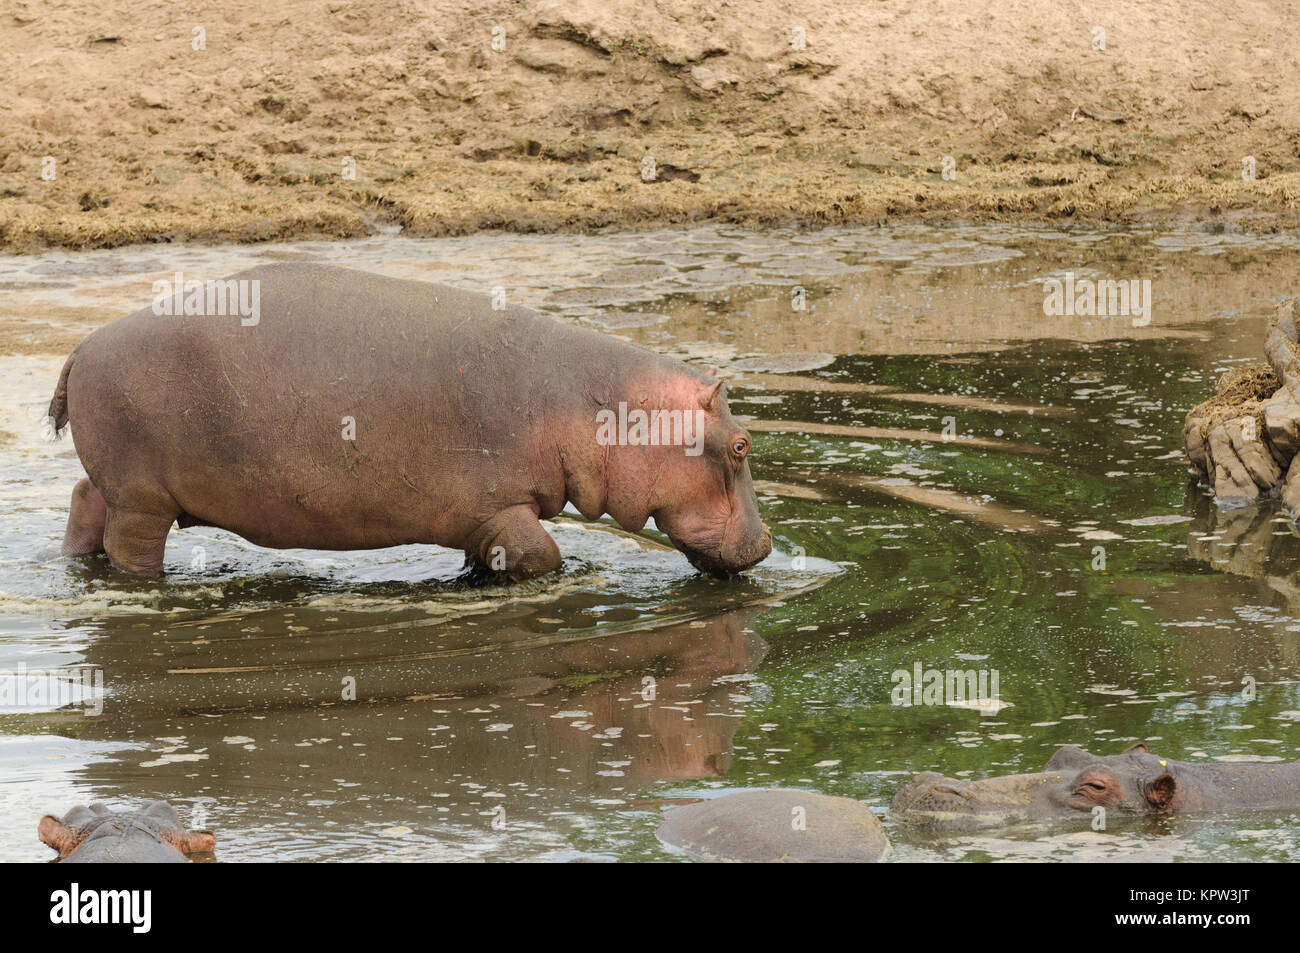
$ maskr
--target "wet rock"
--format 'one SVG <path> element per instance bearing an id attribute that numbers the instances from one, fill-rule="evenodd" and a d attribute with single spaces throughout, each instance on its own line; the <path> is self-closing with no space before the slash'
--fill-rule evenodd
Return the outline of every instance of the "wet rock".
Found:
<path id="1" fill-rule="evenodd" d="M 1295 317 L 1296 300 L 1284 301 L 1269 321 L 1264 350 L 1269 363 L 1232 369 L 1220 377 L 1213 397 L 1189 411 L 1182 432 L 1183 445 L 1193 469 L 1211 487 L 1220 506 L 1241 505 L 1279 494 L 1292 514 L 1300 513 L 1300 467 L 1293 465 L 1300 450 L 1300 347 Z"/>
<path id="2" fill-rule="evenodd" d="M 865 805 L 852 799 L 793 790 L 772 789 L 737 793 L 669 810 L 656 833 L 660 840 L 706 860 L 756 863 L 805 862 L 850 862 L 875 863 L 885 859 L 891 847 L 876 815 Z"/>
<path id="3" fill-rule="evenodd" d="M 1264 423 L 1269 444 L 1279 465 L 1285 466 L 1300 450 L 1300 402 L 1295 391 L 1285 386 L 1275 393 L 1264 405 Z"/>
<path id="4" fill-rule="evenodd" d="M 1209 454 L 1214 464 L 1213 483 L 1215 494 L 1221 504 L 1228 505 L 1253 502 L 1260 497 L 1262 489 L 1270 489 L 1277 480 L 1270 481 L 1262 487 L 1256 482 L 1255 471 L 1247 460 L 1258 464 L 1262 448 L 1244 439 L 1241 420 L 1233 420 L 1215 427 L 1209 435 Z"/>
<path id="5" fill-rule="evenodd" d="M 1300 467 L 1293 467 L 1289 469 L 1281 491 L 1281 500 L 1284 506 L 1293 517 L 1300 513 Z"/>

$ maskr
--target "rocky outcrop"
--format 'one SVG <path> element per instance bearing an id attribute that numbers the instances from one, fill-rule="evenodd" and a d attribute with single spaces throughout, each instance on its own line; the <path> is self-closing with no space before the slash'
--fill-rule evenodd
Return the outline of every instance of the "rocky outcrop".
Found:
<path id="1" fill-rule="evenodd" d="M 1292 515 L 1300 514 L 1300 466 L 1291 466 L 1300 450 L 1300 346 L 1296 321 L 1296 298 L 1283 302 L 1269 321 L 1265 345 L 1267 363 L 1237 368 L 1219 377 L 1216 395 L 1189 411 L 1182 432 L 1183 444 L 1194 470 L 1213 490 L 1221 506 L 1245 505 L 1266 497 L 1280 497 Z"/>

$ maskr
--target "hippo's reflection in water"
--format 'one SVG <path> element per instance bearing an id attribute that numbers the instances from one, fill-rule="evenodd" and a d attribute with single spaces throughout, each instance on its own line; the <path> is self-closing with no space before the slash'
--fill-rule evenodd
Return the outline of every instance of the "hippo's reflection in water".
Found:
<path id="1" fill-rule="evenodd" d="M 490 640 L 476 641 L 434 626 L 384 627 L 358 638 L 357 623 L 374 615 L 331 610 L 334 629 L 289 640 L 212 636 L 200 666 L 180 664 L 195 648 L 192 638 L 154 638 L 152 651 L 143 651 L 146 629 L 125 628 L 101 637 L 87 649 L 86 662 L 106 669 L 110 696 L 106 717 L 84 721 L 81 740 L 129 741 L 137 736 L 165 739 L 163 750 L 124 749 L 86 770 L 125 795 L 211 798 L 210 815 L 220 827 L 234 826 L 222 811 L 242 812 L 277 816 L 275 840 L 308 856 L 323 832 L 309 830 L 312 804 L 330 804 L 331 819 L 347 818 L 357 827 L 398 824 L 436 841 L 528 826 L 550 838 L 561 837 L 562 817 L 595 804 L 617 808 L 657 782 L 720 777 L 729 767 L 733 735 L 747 704 L 744 683 L 767 651 L 751 625 L 764 606 L 741 605 L 712 618 L 614 624 L 583 631 L 542 634 L 530 630 L 532 609 L 518 606 L 519 623 L 512 628 L 497 613 Z M 366 659 L 338 660 L 338 644 L 365 645 Z M 349 803 L 352 790 L 363 781 L 370 794 Z M 317 615 L 299 610 L 295 620 L 311 626 Z M 343 699 L 349 684 L 355 684 L 355 700 Z M 239 845 L 230 841 L 229 859 L 237 859 Z M 360 837 L 359 858 L 372 845 Z"/>

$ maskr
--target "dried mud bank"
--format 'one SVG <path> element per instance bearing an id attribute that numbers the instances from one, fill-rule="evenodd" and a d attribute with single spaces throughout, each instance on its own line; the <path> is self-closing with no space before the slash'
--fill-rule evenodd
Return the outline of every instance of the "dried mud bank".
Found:
<path id="1" fill-rule="evenodd" d="M 1296 33 L 1295 6 L 1267 3 L 1042 4 L 1019 0 L 931 0 L 925 3 L 810 0 L 796 14 L 775 0 L 643 4 L 585 0 L 470 5 L 461 0 L 383 0 L 359 6 L 324 0 L 293 0 L 270 7 L 243 0 L 178 9 L 162 0 L 106 0 L 89 13 L 69 1 L 15 0 L 0 18 L 1 76 L 10 95 L 0 107 L 0 245 L 21 251 L 51 245 L 86 248 L 150 241 L 233 241 L 356 236 L 387 229 L 434 236 L 490 229 L 537 231 L 720 221 L 756 226 L 921 220 L 1202 221 L 1262 230 L 1296 226 L 1300 176 L 1300 59 L 1282 38 Z"/>

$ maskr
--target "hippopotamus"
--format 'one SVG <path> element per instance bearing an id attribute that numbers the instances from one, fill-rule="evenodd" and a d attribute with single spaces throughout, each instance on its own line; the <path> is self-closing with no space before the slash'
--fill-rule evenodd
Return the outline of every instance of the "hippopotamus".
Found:
<path id="1" fill-rule="evenodd" d="M 975 781 L 961 781 L 933 772 L 920 773 L 894 796 L 890 811 L 895 818 L 920 827 L 956 830 L 1083 817 L 1089 820 L 1098 806 L 1115 815 L 1134 815 L 1300 807 L 1300 763 L 1183 763 L 1151 754 L 1145 744 L 1138 742 L 1117 755 L 1096 756 L 1073 744 L 1059 748 L 1040 773 L 996 777 Z"/>
<path id="2" fill-rule="evenodd" d="M 182 291 L 94 331 L 75 348 L 64 365 L 48 414 L 55 433 L 70 421 L 75 448 L 88 476 L 75 486 L 62 552 L 67 555 L 104 551 L 119 570 L 157 577 L 171 525 L 223 527 L 262 547 L 343 550 L 425 543 L 463 549 L 469 565 L 515 581 L 558 569 L 561 553 L 541 524 L 569 504 L 589 520 L 608 514 L 624 529 L 638 533 L 650 519 L 700 572 L 729 575 L 749 568 L 770 554 L 772 537 L 760 517 L 749 469 L 750 435 L 730 414 L 720 380 L 653 351 L 478 294 L 440 285 L 309 263 L 275 263 L 244 270 L 221 281 L 184 283 Z"/>
<path id="3" fill-rule="evenodd" d="M 740 862 L 879 862 L 890 852 L 890 844 L 875 814 L 865 805 L 853 799 L 795 790 L 768 789 L 735 793 L 668 810 L 656 833 L 660 840 L 705 860 Z"/>
<path id="4" fill-rule="evenodd" d="M 39 823 L 38 832 L 41 841 L 58 851 L 60 863 L 189 863 L 188 854 L 211 852 L 215 847 L 216 839 L 212 832 L 185 830 L 174 808 L 165 801 L 154 800 L 146 803 L 141 810 L 116 812 L 99 803 L 74 807 L 61 820 L 53 815 L 45 815 Z"/>

